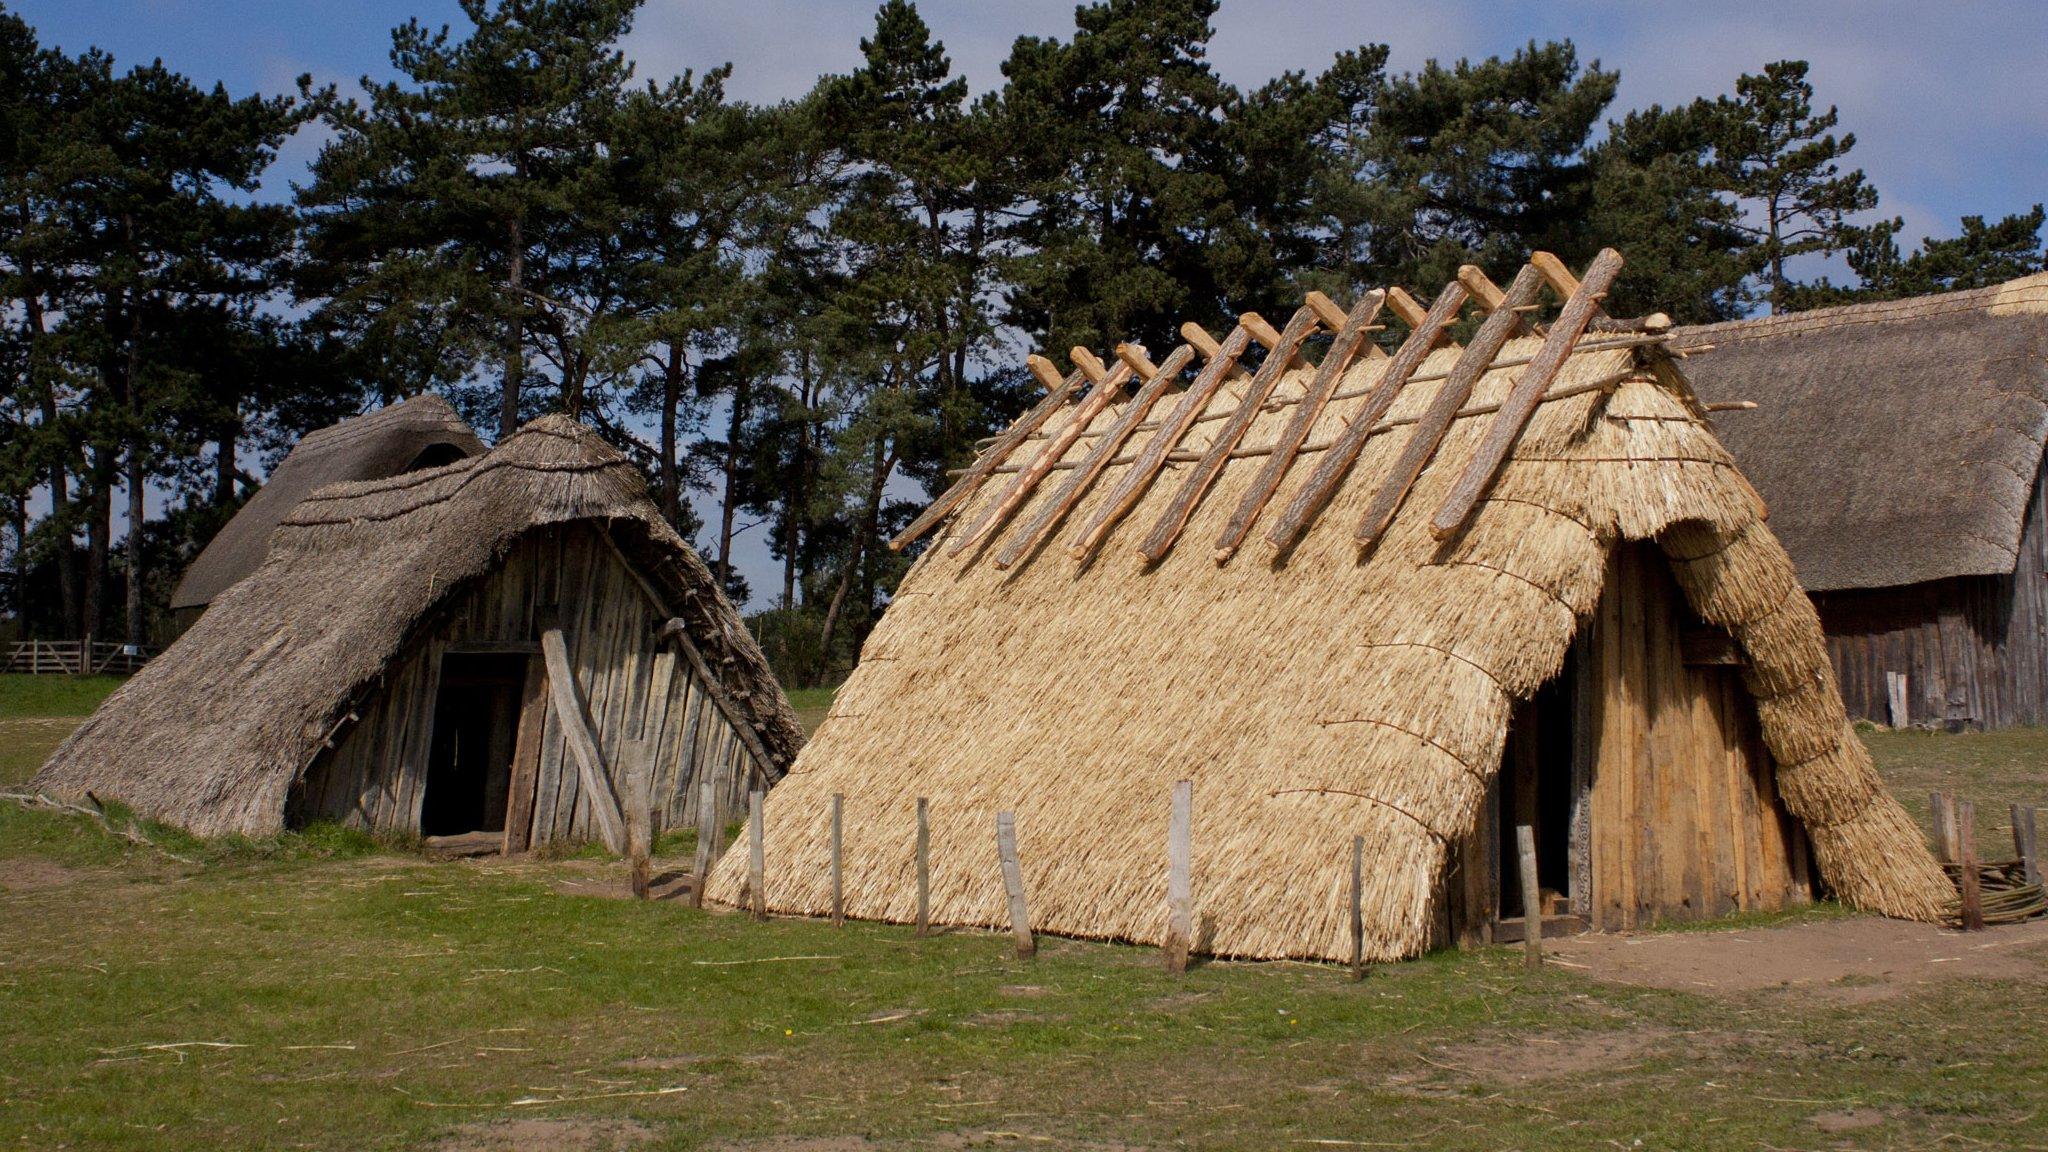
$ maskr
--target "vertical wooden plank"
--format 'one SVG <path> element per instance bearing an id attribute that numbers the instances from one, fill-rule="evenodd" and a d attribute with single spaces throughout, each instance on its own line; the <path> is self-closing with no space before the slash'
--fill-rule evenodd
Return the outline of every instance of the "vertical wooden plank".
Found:
<path id="1" fill-rule="evenodd" d="M 1568 894 L 1570 910 L 1591 925 L 1595 924 L 1592 884 L 1592 795 L 1595 767 L 1598 760 L 1600 712 L 1599 670 L 1593 636 L 1595 618 L 1584 623 L 1573 640 L 1570 666 L 1573 671 L 1571 691 L 1573 724 L 1571 752 L 1570 848 Z"/>
<path id="2" fill-rule="evenodd" d="M 749 891 L 754 919 L 767 920 L 768 908 L 765 892 L 765 858 L 763 802 L 765 793 L 757 788 L 749 792 L 748 821 L 749 847 Z"/>
<path id="3" fill-rule="evenodd" d="M 917 894 L 916 936 L 928 936 L 930 923 L 929 825 L 927 797 L 917 797 L 916 804 L 915 863 Z"/>
<path id="4" fill-rule="evenodd" d="M 1363 980 L 1365 972 L 1364 951 L 1363 880 L 1364 836 L 1354 836 L 1352 845 L 1350 891 L 1351 978 L 1355 981 Z"/>
<path id="5" fill-rule="evenodd" d="M 1035 954 L 1035 941 L 1031 932 L 1016 840 L 1014 813 L 1002 811 L 997 814 L 997 844 L 1008 901 L 1009 914 L 1018 958 L 1028 958 Z"/>
<path id="6" fill-rule="evenodd" d="M 511 764 L 503 851 L 508 854 L 525 852 L 531 844 L 535 796 L 548 689 L 544 659 L 532 655 L 528 660 L 523 684 L 519 718 Z"/>
<path id="7" fill-rule="evenodd" d="M 1935 792 L 1930 795 L 1933 830 L 1934 849 L 1938 860 L 1948 864 L 1958 861 L 1957 813 L 1953 796 L 1943 792 Z"/>
<path id="8" fill-rule="evenodd" d="M 831 797 L 830 814 L 830 860 L 832 903 L 832 921 L 835 927 L 844 926 L 843 858 L 843 794 L 835 792 Z"/>
<path id="9" fill-rule="evenodd" d="M 1955 808 L 1955 822 L 1960 873 L 1961 917 L 1961 928 L 1966 931 L 1984 931 L 1981 890 L 1975 836 L 1975 803 L 1966 799 L 1957 801 Z"/>
<path id="10" fill-rule="evenodd" d="M 1181 780 L 1172 784 L 1167 844 L 1168 870 L 1167 900 L 1168 922 L 1164 951 L 1166 967 L 1172 973 L 1186 972 L 1192 940 L 1191 868 L 1192 781 Z"/>
<path id="11" fill-rule="evenodd" d="M 690 904 L 694 907 L 701 907 L 711 865 L 715 861 L 722 831 L 715 791 L 716 784 L 711 772 L 700 773 L 697 813 L 697 842 L 692 872 L 693 880 Z"/>
<path id="12" fill-rule="evenodd" d="M 1516 828 L 1519 869 L 1524 912 L 1525 966 L 1534 968 L 1542 965 L 1542 931 L 1544 920 L 1538 879 L 1536 849 L 1533 830 L 1528 823 L 1519 823 Z"/>
<path id="13" fill-rule="evenodd" d="M 561 627 L 550 620 L 542 630 L 542 655 L 548 667 L 550 702 L 577 765 L 580 782 L 588 800 L 604 843 L 614 853 L 623 854 L 627 851 L 623 812 L 592 729 Z"/>
<path id="14" fill-rule="evenodd" d="M 2036 807 L 2013 804 L 2009 808 L 2015 854 L 2022 866 L 2022 883 L 2040 885 L 2043 881 L 2038 849 Z"/>

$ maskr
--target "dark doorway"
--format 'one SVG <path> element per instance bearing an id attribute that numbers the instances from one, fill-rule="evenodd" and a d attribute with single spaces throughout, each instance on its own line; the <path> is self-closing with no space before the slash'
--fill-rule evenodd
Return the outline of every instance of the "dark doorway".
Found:
<path id="1" fill-rule="evenodd" d="M 474 832 L 503 832 L 524 680 L 529 660 L 524 654 L 450 654 L 443 656 L 428 770 L 421 810 L 421 835 L 430 837 L 459 835 Z"/>
<path id="2" fill-rule="evenodd" d="M 1544 685 L 1532 700 L 1516 703 L 1502 760 L 1499 795 L 1499 918 L 1510 919 L 1524 916 L 1516 827 L 1529 823 L 1535 834 L 1539 887 L 1547 904 L 1545 915 L 1559 914 L 1571 887 L 1571 815 L 1574 784 L 1574 730 L 1577 653 L 1576 645 L 1559 675 Z"/>

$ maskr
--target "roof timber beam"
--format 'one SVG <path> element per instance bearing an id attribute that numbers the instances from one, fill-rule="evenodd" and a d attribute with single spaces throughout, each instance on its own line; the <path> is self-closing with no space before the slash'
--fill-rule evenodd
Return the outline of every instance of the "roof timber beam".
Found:
<path id="1" fill-rule="evenodd" d="M 1169 455 L 1209 403 L 1224 381 L 1237 371 L 1237 364 L 1254 340 L 1249 329 L 1240 323 L 1219 343 L 1198 326 L 1191 323 L 1182 326 L 1183 335 L 1190 335 L 1189 346 L 1204 354 L 1207 363 L 1160 426 L 1145 449 L 1068 550 L 1074 559 L 1087 564 L 1113 529 L 1140 500 L 1166 464 Z M 1189 329 L 1203 338 L 1199 341 L 1193 339 Z M 1203 344 L 1213 345 L 1213 350 L 1203 350 Z"/>
<path id="2" fill-rule="evenodd" d="M 1387 288 L 1387 307 L 1405 324 L 1412 329 L 1423 325 L 1427 318 L 1427 310 L 1415 297 L 1399 286 Z"/>
<path id="3" fill-rule="evenodd" d="M 1142 350 L 1126 343 L 1116 350 L 1127 371 L 1141 371 L 1145 381 L 1127 408 L 1030 522 L 1016 534 L 994 560 L 998 569 L 1006 569 L 1033 552 L 1046 537 L 1053 533 L 1116 455 L 1144 418 L 1177 380 L 1196 354 L 1192 345 L 1181 344 L 1161 366 L 1152 366 Z"/>
<path id="4" fill-rule="evenodd" d="M 1133 373 L 1128 365 L 1121 363 L 1096 382 L 1059 432 L 1049 440 L 1029 467 L 1017 474 L 1008 488 L 972 525 L 949 545 L 947 555 L 956 556 L 1000 528 L 1021 506 L 1042 479 L 1100 413 L 1119 395 Z M 1101 362 L 1084 348 L 1076 347 L 1073 352 L 1075 362 L 1082 365 L 1092 360 L 1097 368 Z"/>
<path id="5" fill-rule="evenodd" d="M 1525 265 L 1469 343 L 1450 377 L 1441 385 L 1362 519 L 1354 537 L 1360 546 L 1369 548 L 1380 539 L 1397 514 L 1413 484 L 1436 453 L 1457 412 L 1465 404 L 1478 380 L 1491 368 L 1492 362 L 1521 321 L 1518 309 L 1534 302 L 1543 282 L 1541 276 L 1533 267 Z"/>
<path id="6" fill-rule="evenodd" d="M 1030 370 L 1048 389 L 1047 395 L 1024 416 L 998 437 L 967 471 L 921 514 L 887 544 L 892 551 L 899 551 L 943 521 L 977 492 L 981 486 L 1016 449 L 1035 434 L 1054 413 L 1064 406 L 1084 377 L 1079 370 L 1062 380 L 1053 364 L 1042 356 L 1032 355 L 1026 359 Z"/>
<path id="7" fill-rule="evenodd" d="M 1533 293 L 1528 300 L 1515 303 L 1508 301 L 1506 292 L 1501 289 L 1476 265 L 1466 264 L 1459 268 L 1457 278 L 1470 292 L 1474 302 L 1481 310 L 1490 316 L 1506 307 L 1515 315 L 1515 332 L 1542 336 L 1545 330 L 1541 324 L 1527 318 L 1525 314 L 1533 312 L 1540 306 Z"/>
<path id="8" fill-rule="evenodd" d="M 1335 311 L 1335 337 L 1308 389 L 1289 420 L 1251 488 L 1247 490 L 1215 545 L 1214 558 L 1219 564 L 1228 560 L 1239 548 L 1295 460 L 1296 453 L 1362 346 L 1370 347 L 1369 333 L 1380 327 L 1375 324 L 1387 294 L 1377 290 L 1365 294 L 1348 314 L 1320 293 L 1309 293 L 1309 306 L 1327 324 Z"/>
<path id="9" fill-rule="evenodd" d="M 1550 383 L 1568 358 L 1623 266 L 1622 257 L 1612 247 L 1597 253 L 1582 282 L 1564 272 L 1562 280 L 1571 286 L 1564 305 L 1535 360 L 1521 373 L 1470 461 L 1432 519 L 1430 529 L 1436 540 L 1446 539 L 1464 527 L 1520 437 Z M 1557 272 L 1545 273 L 1541 265 L 1532 259 L 1530 266 L 1555 288 L 1560 286 L 1561 265 L 1551 256 Z"/>
<path id="10" fill-rule="evenodd" d="M 1304 305 L 1294 314 L 1247 387 L 1231 420 L 1218 433 L 1201 462 L 1194 468 L 1137 551 L 1149 563 L 1156 563 L 1165 556 L 1229 459 L 1229 455 L 1258 414 L 1302 344 L 1319 324 L 1315 309 Z M 1249 329 L 1251 325 L 1240 322 L 1240 329 Z"/>
<path id="11" fill-rule="evenodd" d="M 1361 452 L 1373 428 L 1436 345 L 1469 297 L 1468 290 L 1455 280 L 1442 289 L 1420 322 L 1411 326 L 1410 334 L 1393 356 L 1352 420 L 1267 534 L 1267 541 L 1282 553 L 1292 548 L 1320 512 L 1331 500 Z M 1392 301 L 1395 289 L 1387 293 Z"/>

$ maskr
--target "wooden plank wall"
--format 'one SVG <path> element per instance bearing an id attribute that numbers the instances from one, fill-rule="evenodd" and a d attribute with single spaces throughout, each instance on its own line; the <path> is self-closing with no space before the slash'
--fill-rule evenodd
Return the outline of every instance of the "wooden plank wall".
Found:
<path id="1" fill-rule="evenodd" d="M 680 663 L 666 699 L 651 700 L 656 612 L 633 577 L 592 529 L 574 526 L 537 532 L 517 545 L 497 572 L 457 599 L 425 637 L 391 667 L 332 750 L 314 764 L 294 802 L 293 820 L 331 819 L 373 830 L 406 833 L 417 831 L 441 656 L 456 644 L 532 640 L 535 607 L 556 603 L 608 770 L 620 792 L 638 766 L 627 759 L 652 735 L 655 829 L 695 826 L 701 770 L 717 772 L 720 819 L 728 824 L 743 808 L 751 779 L 762 770 L 687 663 Z M 594 839 L 597 829 L 551 710 L 543 724 L 531 844 Z"/>
<path id="2" fill-rule="evenodd" d="M 1903 587 L 1814 593 L 1850 716 L 1889 725 L 1886 672 L 1907 674 L 1910 724 L 1986 728 L 2048 724 L 2048 586 L 2048 489 L 2038 475 L 2024 524 L 2020 550 L 2011 575 L 1954 578 Z"/>
<path id="3" fill-rule="evenodd" d="M 1681 654 L 1681 632 L 1706 626 L 1694 617 L 1654 544 L 1619 546 L 1610 558 L 1602 601 L 1574 644 L 1578 682 L 1569 695 L 1574 763 L 1542 764 L 1540 771 L 1571 774 L 1574 790 L 1572 839 L 1573 909 L 1600 930 L 1627 929 L 1667 920 L 1700 919 L 1783 906 L 1791 891 L 1791 836 L 1800 834 L 1777 800 L 1771 762 L 1736 667 L 1686 665 Z M 1438 938 L 1467 945 L 1488 942 L 1503 874 L 1513 876 L 1498 850 L 1499 779 L 1492 781 L 1477 826 L 1452 854 Z"/>

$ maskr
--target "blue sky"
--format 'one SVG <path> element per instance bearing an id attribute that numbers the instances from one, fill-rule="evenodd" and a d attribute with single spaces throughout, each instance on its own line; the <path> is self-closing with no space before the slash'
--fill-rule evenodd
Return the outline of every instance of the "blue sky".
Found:
<path id="1" fill-rule="evenodd" d="M 1955 233 L 1960 215 L 2003 216 L 2048 198 L 2048 86 L 2040 72 L 2048 53 L 2048 3 L 1867 0 L 1669 3 L 1662 0 L 1398 0 L 1223 0 L 1210 59 L 1224 78 L 1248 88 L 1284 70 L 1321 71 L 1336 51 L 1369 42 L 1389 43 L 1395 70 L 1414 69 L 1427 60 L 1505 54 L 1532 40 L 1571 38 L 1582 54 L 1622 73 L 1618 109 L 1728 92 L 1736 75 L 1781 58 L 1809 59 L 1820 103 L 1839 105 L 1843 128 L 1859 136 L 1854 158 L 1882 192 L 1879 216 L 1904 216 L 1907 240 Z M 389 28 L 415 14 L 430 23 L 459 22 L 459 9 L 443 0 L 5 0 L 50 42 L 74 52 L 99 45 L 125 65 L 157 58 L 200 81 L 223 81 L 233 93 L 289 91 L 301 72 L 352 90 L 357 76 L 388 77 Z M 643 80 L 732 62 L 734 96 L 763 103 L 801 94 L 822 73 L 848 71 L 858 62 L 858 39 L 871 28 L 874 2 L 831 0 L 648 0 L 626 47 Z M 1072 0 L 922 0 L 918 7 L 977 91 L 998 85 L 1000 63 L 1017 35 L 1070 35 Z M 265 184 L 269 194 L 285 195 L 319 145 L 308 131 L 287 149 Z M 775 568 L 757 539 L 735 553 L 758 590 L 776 586 Z"/>

